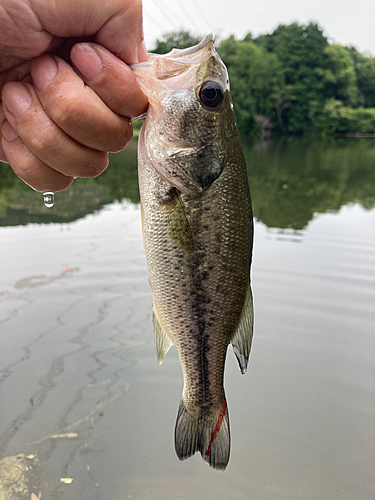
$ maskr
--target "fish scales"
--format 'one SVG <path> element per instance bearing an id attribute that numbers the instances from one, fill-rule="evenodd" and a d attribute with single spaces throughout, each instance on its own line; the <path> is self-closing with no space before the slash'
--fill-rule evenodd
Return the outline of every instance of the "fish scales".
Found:
<path id="1" fill-rule="evenodd" d="M 231 341 L 242 372 L 246 370 L 251 345 L 253 317 L 250 278 L 253 230 L 252 210 L 244 156 L 232 106 L 226 69 L 214 50 L 213 40 L 210 35 L 195 47 L 172 52 L 164 56 L 151 55 L 148 63 L 133 65 L 133 69 L 143 91 L 147 94 L 150 103 L 145 124 L 139 137 L 139 180 L 141 196 L 144 242 L 148 266 L 149 280 L 153 295 L 154 329 L 158 358 L 162 362 L 171 345 L 175 344 L 181 363 L 184 380 L 183 394 L 178 413 L 175 431 L 176 452 L 180 459 L 186 459 L 198 450 L 209 465 L 223 470 L 229 461 L 230 443 L 229 418 L 223 383 L 227 347 Z"/>

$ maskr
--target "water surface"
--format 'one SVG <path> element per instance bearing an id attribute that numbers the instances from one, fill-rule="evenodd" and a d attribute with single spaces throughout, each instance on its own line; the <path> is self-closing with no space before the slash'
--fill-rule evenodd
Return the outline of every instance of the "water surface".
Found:
<path id="1" fill-rule="evenodd" d="M 255 308 L 254 344 L 247 374 L 241 375 L 230 346 L 228 353 L 225 381 L 232 431 L 231 459 L 225 473 L 211 470 L 198 455 L 181 463 L 174 454 L 173 431 L 182 388 L 182 374 L 175 348 L 170 351 L 161 367 L 157 364 L 151 325 L 151 297 L 142 242 L 134 144 L 126 152 L 113 156 L 107 173 L 93 181 L 78 180 L 66 193 L 57 193 L 53 209 L 44 208 L 42 196 L 21 185 L 1 167 L 0 215 L 0 459 L 22 453 L 40 460 L 30 485 L 45 498 L 119 500 L 127 499 L 196 500 L 211 498 L 226 500 L 259 499 L 312 500 L 351 499 L 368 500 L 374 499 L 375 441 L 375 340 L 374 336 L 375 272 L 375 145 L 373 141 L 287 139 L 245 146 L 256 220 L 252 277 Z M 59 483 L 64 476 L 75 479 L 71 485 Z M 54 438 L 62 433 L 77 437 Z"/>

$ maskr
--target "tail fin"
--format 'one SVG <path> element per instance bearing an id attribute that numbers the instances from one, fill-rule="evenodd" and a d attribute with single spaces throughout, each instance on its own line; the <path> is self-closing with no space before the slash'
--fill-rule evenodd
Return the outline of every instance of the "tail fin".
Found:
<path id="1" fill-rule="evenodd" d="M 228 464 L 230 452 L 230 433 L 228 409 L 226 401 L 224 396 L 224 402 L 221 409 L 217 413 L 200 414 L 190 413 L 186 408 L 183 400 L 181 400 L 178 413 L 175 429 L 175 448 L 177 456 L 181 461 L 190 457 L 200 450 L 202 458 L 212 467 L 220 470 L 224 470 Z"/>

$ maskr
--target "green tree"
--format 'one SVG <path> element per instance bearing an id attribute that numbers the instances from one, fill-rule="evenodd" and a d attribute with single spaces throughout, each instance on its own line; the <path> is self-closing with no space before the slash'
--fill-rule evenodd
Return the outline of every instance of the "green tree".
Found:
<path id="1" fill-rule="evenodd" d="M 364 55 L 360 53 L 353 47 L 347 47 L 346 49 L 352 58 L 356 77 L 356 81 L 358 89 L 358 104 L 367 108 L 375 107 L 375 57 L 368 55 Z"/>
<path id="2" fill-rule="evenodd" d="M 228 69 L 232 95 L 239 127 L 243 134 L 248 134 L 254 127 L 254 116 L 260 115 L 267 120 L 256 120 L 267 123 L 277 122 L 275 111 L 275 100 L 282 93 L 284 81 L 284 74 L 280 63 L 275 55 L 267 53 L 263 48 L 250 41 L 248 34 L 245 40 L 238 41 L 232 36 L 222 42 L 218 48 L 218 52 Z"/>
<path id="3" fill-rule="evenodd" d="M 164 54 L 169 52 L 175 48 L 181 49 L 196 45 L 201 41 L 203 37 L 199 36 L 193 36 L 189 31 L 181 30 L 179 31 L 174 31 L 164 34 L 162 38 L 156 40 L 156 44 L 155 48 L 151 52 L 159 54 Z"/>
<path id="4" fill-rule="evenodd" d="M 324 52 L 327 57 L 327 68 L 318 68 L 318 73 L 321 77 L 324 84 L 324 92 L 326 97 L 341 100 L 345 105 L 356 106 L 358 99 L 358 95 L 357 82 L 353 59 L 347 49 L 340 45 L 334 44 L 326 47 Z"/>
<path id="5" fill-rule="evenodd" d="M 291 104 L 284 112 L 285 126 L 287 131 L 297 133 L 314 130 L 316 120 L 324 105 L 323 83 L 320 74 L 321 70 L 327 67 L 327 56 L 324 51 L 328 45 L 328 41 L 320 27 L 314 23 L 303 25 L 293 23 L 289 25 L 280 25 L 270 34 L 258 36 L 254 41 L 270 53 L 275 54 L 282 65 L 285 73 L 285 82 L 288 95 L 287 97 Z"/>
<path id="6" fill-rule="evenodd" d="M 332 98 L 327 100 L 317 124 L 317 128 L 325 135 L 342 134 L 375 134 L 375 108 L 364 108 L 362 107 L 354 108 L 346 106 L 339 100 Z"/>

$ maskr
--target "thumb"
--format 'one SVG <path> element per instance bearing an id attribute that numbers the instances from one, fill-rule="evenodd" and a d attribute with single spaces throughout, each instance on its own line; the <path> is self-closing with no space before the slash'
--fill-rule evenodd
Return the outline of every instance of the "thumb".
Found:
<path id="1" fill-rule="evenodd" d="M 95 42 L 103 46 L 118 57 L 128 64 L 147 61 L 147 53 L 143 39 L 142 10 L 142 0 L 136 0 L 134 1 L 124 1 L 121 3 L 128 4 L 126 8 L 122 9 L 102 26 L 95 37 Z"/>
<path id="2" fill-rule="evenodd" d="M 33 11 L 43 29 L 55 37 L 66 38 L 90 37 L 94 41 L 106 48 L 128 64 L 134 63 L 147 59 L 143 43 L 142 14 L 142 0 L 112 0 L 104 2 L 100 0 L 62 0 L 58 1 L 44 0 L 35 0 L 33 4 Z"/>

